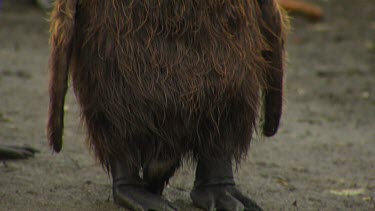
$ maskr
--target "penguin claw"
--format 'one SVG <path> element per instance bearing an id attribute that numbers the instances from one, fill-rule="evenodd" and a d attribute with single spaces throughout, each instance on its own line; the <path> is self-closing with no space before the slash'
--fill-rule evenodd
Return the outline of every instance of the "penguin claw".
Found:
<path id="1" fill-rule="evenodd" d="M 195 187 L 190 194 L 194 205 L 203 209 L 211 211 L 216 210 L 223 210 L 244 211 L 242 210 L 251 211 L 260 211 L 263 209 L 258 205 L 251 199 L 245 196 L 233 185 L 214 185 L 216 186 L 211 186 Z"/>
<path id="2" fill-rule="evenodd" d="M 128 185 L 123 185 L 125 186 L 114 187 L 113 194 L 114 202 L 120 206 L 128 208 L 132 210 L 141 211 L 147 211 L 151 210 L 156 211 L 175 211 L 178 209 L 168 201 L 162 198 L 160 195 L 149 192 L 146 188 L 142 186 Z"/>

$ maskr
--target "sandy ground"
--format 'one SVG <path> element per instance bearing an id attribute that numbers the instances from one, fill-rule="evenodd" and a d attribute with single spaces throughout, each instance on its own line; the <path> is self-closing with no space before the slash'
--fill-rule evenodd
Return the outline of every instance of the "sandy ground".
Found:
<path id="1" fill-rule="evenodd" d="M 323 7 L 326 13 L 326 21 L 319 23 L 310 23 L 303 19 L 295 17 L 292 21 L 293 29 L 288 44 L 289 60 L 286 81 L 285 110 L 281 127 L 278 135 L 271 139 L 257 138 L 253 143 L 247 160 L 243 162 L 237 173 L 237 181 L 240 189 L 257 201 L 266 210 L 375 210 L 375 22 L 375 3 L 371 0 L 317 0 L 316 3 Z M 65 141 L 62 153 L 53 155 L 47 145 L 45 134 L 45 126 L 48 100 L 47 95 L 48 23 L 44 12 L 19 1 L 9 0 L 4 1 L 0 16 L 0 144 L 32 145 L 42 152 L 38 154 L 31 160 L 0 162 L 0 210 L 119 210 L 117 206 L 112 204 L 110 178 L 93 159 L 84 142 L 84 132 L 79 123 L 79 113 L 73 94 L 69 93 L 66 105 L 66 114 Z M 184 210 L 194 210 L 189 195 L 193 179 L 193 165 L 187 165 L 178 172 L 165 192 L 165 196 Z"/>

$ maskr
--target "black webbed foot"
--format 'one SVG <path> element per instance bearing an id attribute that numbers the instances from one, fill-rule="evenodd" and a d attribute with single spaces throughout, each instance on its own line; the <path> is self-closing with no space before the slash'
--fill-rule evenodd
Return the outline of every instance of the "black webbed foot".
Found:
<path id="1" fill-rule="evenodd" d="M 23 146 L 8 146 L 0 145 L 0 160 L 20 159 L 26 159 L 30 157 L 33 157 L 35 153 L 39 152 L 39 151 L 33 148 L 27 146 L 21 147 Z"/>
<path id="2" fill-rule="evenodd" d="M 110 167 L 113 180 L 113 198 L 115 203 L 123 207 L 127 208 L 131 210 L 142 211 L 147 211 L 151 210 L 156 211 L 168 211 L 177 210 L 171 203 L 164 199 L 161 195 L 157 193 L 152 193 L 149 189 L 148 191 L 149 185 L 139 176 L 139 167 L 130 167 L 125 165 L 121 162 L 115 160 L 110 163 Z"/>
<path id="3" fill-rule="evenodd" d="M 247 210 L 258 211 L 262 210 L 255 202 L 243 194 L 236 188 L 233 176 L 232 164 L 230 159 L 224 158 L 225 159 L 213 160 L 199 160 L 198 162 L 194 187 L 190 195 L 195 206 L 208 210 L 219 210 L 238 211 Z"/>
<path id="4" fill-rule="evenodd" d="M 177 210 L 171 203 L 161 197 L 160 195 L 149 192 L 146 188 L 142 186 L 130 185 L 125 185 L 121 186 L 113 187 L 113 198 L 115 203 L 121 206 L 129 208 L 130 210 L 145 211 L 151 210 L 156 211 L 172 211 Z"/>
<path id="5" fill-rule="evenodd" d="M 254 201 L 249 198 L 245 196 L 233 185 L 216 185 L 212 186 L 200 187 L 195 187 L 190 194 L 193 202 L 195 206 L 199 207 L 206 210 L 213 210 L 244 211 L 242 210 L 251 211 L 260 211 L 262 210 Z"/>

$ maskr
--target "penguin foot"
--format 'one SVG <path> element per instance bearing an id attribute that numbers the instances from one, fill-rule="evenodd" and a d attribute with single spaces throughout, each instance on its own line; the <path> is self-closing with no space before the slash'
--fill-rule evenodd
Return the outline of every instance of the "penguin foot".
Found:
<path id="1" fill-rule="evenodd" d="M 153 210 L 160 211 L 171 211 L 178 210 L 170 202 L 162 198 L 160 195 L 149 192 L 145 187 L 136 185 L 121 185 L 113 188 L 113 198 L 115 203 L 119 205 L 130 209 L 131 210 L 144 211 Z"/>
<path id="2" fill-rule="evenodd" d="M 204 186 L 194 187 L 190 194 L 192 200 L 194 205 L 200 208 L 211 211 L 212 210 L 220 210 L 237 211 L 241 211 L 245 210 L 250 211 L 261 211 L 262 209 L 251 199 L 245 196 L 233 185 L 213 185 L 211 186 Z"/>
<path id="3" fill-rule="evenodd" d="M 25 146 L 24 147 L 18 146 L 8 146 L 0 145 L 0 160 L 19 159 L 26 159 L 30 157 L 33 157 L 35 153 L 39 152 L 39 151 L 33 148 Z"/>

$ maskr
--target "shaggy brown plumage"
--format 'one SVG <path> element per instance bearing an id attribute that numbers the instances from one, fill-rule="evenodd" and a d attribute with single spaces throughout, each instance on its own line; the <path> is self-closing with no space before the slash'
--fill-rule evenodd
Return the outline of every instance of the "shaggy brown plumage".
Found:
<path id="1" fill-rule="evenodd" d="M 50 144 L 55 151 L 60 151 L 62 143 L 63 115 L 64 97 L 67 89 L 68 73 L 71 74 L 74 91 L 81 107 L 82 118 L 87 128 L 89 142 L 101 163 L 107 166 L 110 159 L 119 159 L 134 165 L 139 165 L 152 159 L 167 160 L 191 157 L 213 158 L 227 155 L 238 161 L 247 153 L 258 115 L 261 99 L 260 91 L 265 89 L 265 117 L 264 134 L 270 136 L 276 132 L 281 113 L 283 65 L 283 35 L 282 31 L 283 19 L 275 1 L 269 2 L 263 6 L 254 0 L 107 0 L 57 0 L 52 15 L 51 23 L 50 98 L 48 133 Z"/>

